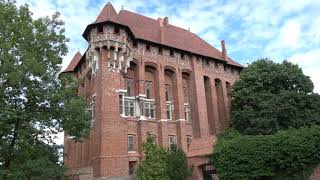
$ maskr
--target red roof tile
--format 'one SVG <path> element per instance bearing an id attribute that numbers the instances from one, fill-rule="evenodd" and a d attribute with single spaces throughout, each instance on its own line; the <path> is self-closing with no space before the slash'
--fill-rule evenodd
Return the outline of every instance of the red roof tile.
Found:
<path id="1" fill-rule="evenodd" d="M 63 72 L 70 72 L 74 71 L 77 65 L 80 61 L 82 57 L 81 53 L 78 51 L 74 56 L 68 66 Z"/>
<path id="2" fill-rule="evenodd" d="M 99 23 L 108 21 L 120 24 L 129 27 L 135 37 L 135 38 L 144 40 L 167 46 L 186 51 L 196 54 L 217 59 L 224 61 L 223 54 L 218 50 L 212 46 L 195 34 L 187 30 L 178 27 L 173 25 L 165 26 L 161 27 L 159 21 L 136 13 L 125 10 L 121 10 L 118 15 L 110 2 L 103 9 L 95 22 L 89 25 L 86 29 L 83 35 L 85 37 L 92 25 Z M 239 67 L 244 67 L 229 57 L 227 59 L 227 64 Z M 161 41 L 161 28 L 162 28 L 164 37 Z"/>
<path id="3" fill-rule="evenodd" d="M 103 22 L 107 20 L 112 21 L 116 21 L 117 15 L 117 14 L 114 8 L 109 1 L 104 7 L 101 12 L 97 18 L 95 22 L 97 23 L 99 22 Z"/>

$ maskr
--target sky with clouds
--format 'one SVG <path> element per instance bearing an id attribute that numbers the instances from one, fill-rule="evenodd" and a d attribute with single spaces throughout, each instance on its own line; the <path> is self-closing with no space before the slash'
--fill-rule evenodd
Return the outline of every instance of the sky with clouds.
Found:
<path id="1" fill-rule="evenodd" d="M 303 69 L 305 74 L 310 76 L 315 85 L 315 91 L 320 94 L 320 0 L 235 0 L 231 1 L 223 0 L 156 0 L 149 1 L 143 0 L 112 0 L 110 1 L 118 12 L 122 8 L 148 16 L 155 19 L 168 16 L 170 23 L 183 28 L 189 29 L 207 41 L 216 48 L 221 49 L 220 42 L 223 38 L 226 42 L 229 56 L 244 65 L 245 65 L 257 59 L 266 57 L 279 62 L 286 59 L 300 65 Z M 69 45 L 69 54 L 64 58 L 63 67 L 66 67 L 75 53 L 79 50 L 82 54 L 87 47 L 87 43 L 81 36 L 86 26 L 95 20 L 101 10 L 108 1 L 100 0 L 16 0 L 19 5 L 28 3 L 35 19 L 36 18 L 51 15 L 58 10 L 61 14 L 61 18 L 65 21 L 66 35 L 70 40 Z"/>
<path id="2" fill-rule="evenodd" d="M 118 12 L 122 8 L 148 16 L 155 19 L 168 16 L 170 23 L 183 28 L 189 29 L 207 41 L 216 48 L 221 49 L 220 44 L 220 40 L 225 40 L 227 45 L 228 55 L 240 63 L 245 65 L 259 58 L 270 58 L 278 62 L 286 59 L 300 65 L 305 73 L 310 76 L 315 85 L 315 91 L 320 94 L 320 0 L 235 0 L 231 1 L 223 0 L 154 0 L 150 1 L 142 0 L 112 0 L 110 1 Z M 79 50 L 83 54 L 87 47 L 87 43 L 81 36 L 86 26 L 94 21 L 104 6 L 109 1 L 99 0 L 17 0 L 18 5 L 28 3 L 33 14 L 34 18 L 49 16 L 58 11 L 61 13 L 61 18 L 65 21 L 66 35 L 70 40 L 68 44 L 69 50 L 68 56 L 64 57 L 63 68 L 67 66 L 75 53 Z M 59 135 L 57 141 L 58 145 L 63 143 L 63 135 Z"/>

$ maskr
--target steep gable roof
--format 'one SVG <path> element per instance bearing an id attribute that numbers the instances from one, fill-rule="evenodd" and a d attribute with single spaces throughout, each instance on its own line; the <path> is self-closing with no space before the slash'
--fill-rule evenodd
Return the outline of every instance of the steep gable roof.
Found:
<path id="1" fill-rule="evenodd" d="M 117 14 L 110 1 L 102 10 L 96 21 L 88 26 L 83 34 L 85 38 L 92 26 L 99 23 L 107 22 L 111 22 L 119 24 L 128 27 L 131 31 L 135 38 L 155 43 L 160 44 L 196 54 L 217 59 L 224 61 L 228 64 L 242 68 L 243 66 L 233 60 L 229 56 L 225 59 L 222 53 L 201 38 L 195 34 L 189 31 L 173 25 L 165 26 L 161 26 L 158 20 L 153 19 L 127 10 L 122 10 Z M 161 32 L 162 31 L 163 36 L 161 39 Z"/>
<path id="2" fill-rule="evenodd" d="M 171 25 L 169 27 L 161 27 L 158 21 L 135 13 L 125 10 L 121 10 L 118 16 L 118 23 L 128 26 L 136 37 L 136 38 L 145 40 L 175 48 L 190 52 L 201 55 L 218 59 L 223 60 L 223 56 L 217 49 L 213 47 L 196 35 L 187 30 Z M 162 28 L 164 37 L 162 43 L 161 40 L 160 32 Z"/>
<path id="3" fill-rule="evenodd" d="M 97 18 L 95 22 L 96 23 L 108 21 L 116 21 L 117 17 L 117 14 L 114 8 L 110 2 L 108 2 L 104 7 Z"/>
<path id="4" fill-rule="evenodd" d="M 68 66 L 63 72 L 73 72 L 75 69 L 77 65 L 80 61 L 82 57 L 81 53 L 78 51 L 74 56 Z"/>

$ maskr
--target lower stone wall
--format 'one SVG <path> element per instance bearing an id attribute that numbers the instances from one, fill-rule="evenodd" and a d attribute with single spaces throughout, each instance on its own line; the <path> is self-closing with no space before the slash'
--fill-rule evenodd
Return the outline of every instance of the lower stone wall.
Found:
<path id="1" fill-rule="evenodd" d="M 130 176 L 112 177 L 99 177 L 97 178 L 93 177 L 93 171 L 91 165 L 90 167 L 76 168 L 72 168 L 68 169 L 66 173 L 65 172 L 65 177 L 69 180 L 133 180 L 135 179 L 134 176 Z"/>
<path id="2" fill-rule="evenodd" d="M 65 172 L 65 176 L 69 179 L 67 180 L 93 180 L 92 173 L 93 175 L 93 171 L 91 166 L 87 166 L 89 167 L 77 168 L 72 168 L 68 169 L 66 173 Z"/>

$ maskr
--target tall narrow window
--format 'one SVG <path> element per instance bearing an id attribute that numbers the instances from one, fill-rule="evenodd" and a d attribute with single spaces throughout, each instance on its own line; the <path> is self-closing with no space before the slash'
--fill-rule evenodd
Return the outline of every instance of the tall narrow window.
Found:
<path id="1" fill-rule="evenodd" d="M 174 51 L 172 50 L 170 50 L 170 56 L 173 57 L 174 57 Z"/>
<path id="2" fill-rule="evenodd" d="M 144 114 L 146 118 L 153 118 L 155 117 L 154 113 L 155 115 L 155 107 L 154 105 L 155 103 L 153 99 L 149 100 L 150 99 L 146 99 L 144 103 L 144 110 L 145 114 Z"/>
<path id="3" fill-rule="evenodd" d="M 114 34 L 119 34 L 120 32 L 120 28 L 119 27 L 115 27 L 114 30 Z"/>
<path id="4" fill-rule="evenodd" d="M 134 115 L 134 101 L 130 99 L 128 99 L 126 98 L 124 102 L 124 106 L 125 116 L 129 116 L 133 117 Z"/>
<path id="5" fill-rule="evenodd" d="M 189 95 L 188 90 L 188 89 L 185 85 L 185 87 L 183 87 L 184 99 L 184 113 L 185 119 L 186 121 L 190 121 L 191 119 L 190 107 L 188 93 Z"/>
<path id="6" fill-rule="evenodd" d="M 129 105 L 130 115 L 129 113 L 130 116 L 134 116 L 134 102 L 132 101 L 130 101 Z"/>
<path id="7" fill-rule="evenodd" d="M 188 88 L 187 87 L 183 87 L 184 98 L 184 102 L 187 103 L 189 102 L 189 97 Z"/>
<path id="8" fill-rule="evenodd" d="M 169 141 L 169 148 L 172 149 L 176 147 L 176 140 L 175 136 L 171 135 L 170 135 L 168 139 Z"/>
<path id="9" fill-rule="evenodd" d="M 94 124 L 96 117 L 95 118 L 96 114 L 96 107 L 95 105 L 96 95 L 93 95 L 92 98 L 92 100 L 90 104 L 90 108 L 88 108 L 88 109 L 91 114 L 91 122 L 90 126 L 91 128 Z"/>
<path id="10" fill-rule="evenodd" d="M 138 47 L 138 44 L 136 40 L 133 40 L 133 47 L 136 47 L 134 48 Z"/>
<path id="11" fill-rule="evenodd" d="M 129 175 L 133 175 L 135 171 L 136 162 L 129 162 Z"/>
<path id="12" fill-rule="evenodd" d="M 163 50 L 162 47 L 159 47 L 158 51 L 159 50 L 158 54 L 159 53 L 161 56 L 163 54 Z"/>
<path id="13" fill-rule="evenodd" d="M 186 121 L 190 121 L 191 119 L 190 112 L 190 108 L 189 103 L 184 103 L 184 111 L 185 119 Z"/>
<path id="14" fill-rule="evenodd" d="M 135 151 L 134 144 L 134 137 L 136 136 L 132 135 L 128 135 L 128 152 L 130 152 Z"/>
<path id="15" fill-rule="evenodd" d="M 181 59 L 184 59 L 185 55 L 184 57 L 184 53 L 181 53 Z"/>
<path id="16" fill-rule="evenodd" d="M 152 84 L 152 82 L 150 81 L 146 81 L 145 87 L 146 89 L 145 88 L 146 93 L 146 97 L 147 99 L 151 99 Z"/>
<path id="17" fill-rule="evenodd" d="M 132 96 L 132 86 L 133 80 L 131 79 L 125 79 L 125 82 L 127 90 L 127 94 L 125 95 L 129 96 Z"/>
<path id="18" fill-rule="evenodd" d="M 98 25 L 98 33 L 103 33 L 103 25 Z"/>
<path id="19" fill-rule="evenodd" d="M 119 108 L 120 114 L 123 114 L 123 95 L 121 94 L 119 94 Z"/>
<path id="20" fill-rule="evenodd" d="M 92 97 L 91 107 L 92 111 L 91 110 L 92 114 L 92 121 L 94 121 L 96 117 L 95 118 L 96 114 L 96 106 L 95 105 L 96 97 L 94 94 Z"/>
<path id="21" fill-rule="evenodd" d="M 167 119 L 171 120 L 174 118 L 172 117 L 173 111 L 172 97 L 171 94 L 171 86 L 169 85 L 165 85 L 165 90 L 166 106 L 166 111 Z"/>
<path id="22" fill-rule="evenodd" d="M 167 101 L 166 106 L 166 113 L 167 119 L 172 120 L 172 103 L 168 103 Z"/>
<path id="23" fill-rule="evenodd" d="M 188 150 L 189 150 L 190 145 L 192 141 L 192 136 L 188 135 L 187 135 L 187 146 Z"/>
<path id="24" fill-rule="evenodd" d="M 149 51 L 150 51 L 150 45 L 148 44 L 146 44 L 146 50 Z"/>
<path id="25" fill-rule="evenodd" d="M 171 86 L 169 85 L 165 85 L 165 94 L 166 98 L 165 96 L 166 100 L 167 101 L 171 101 Z"/>

